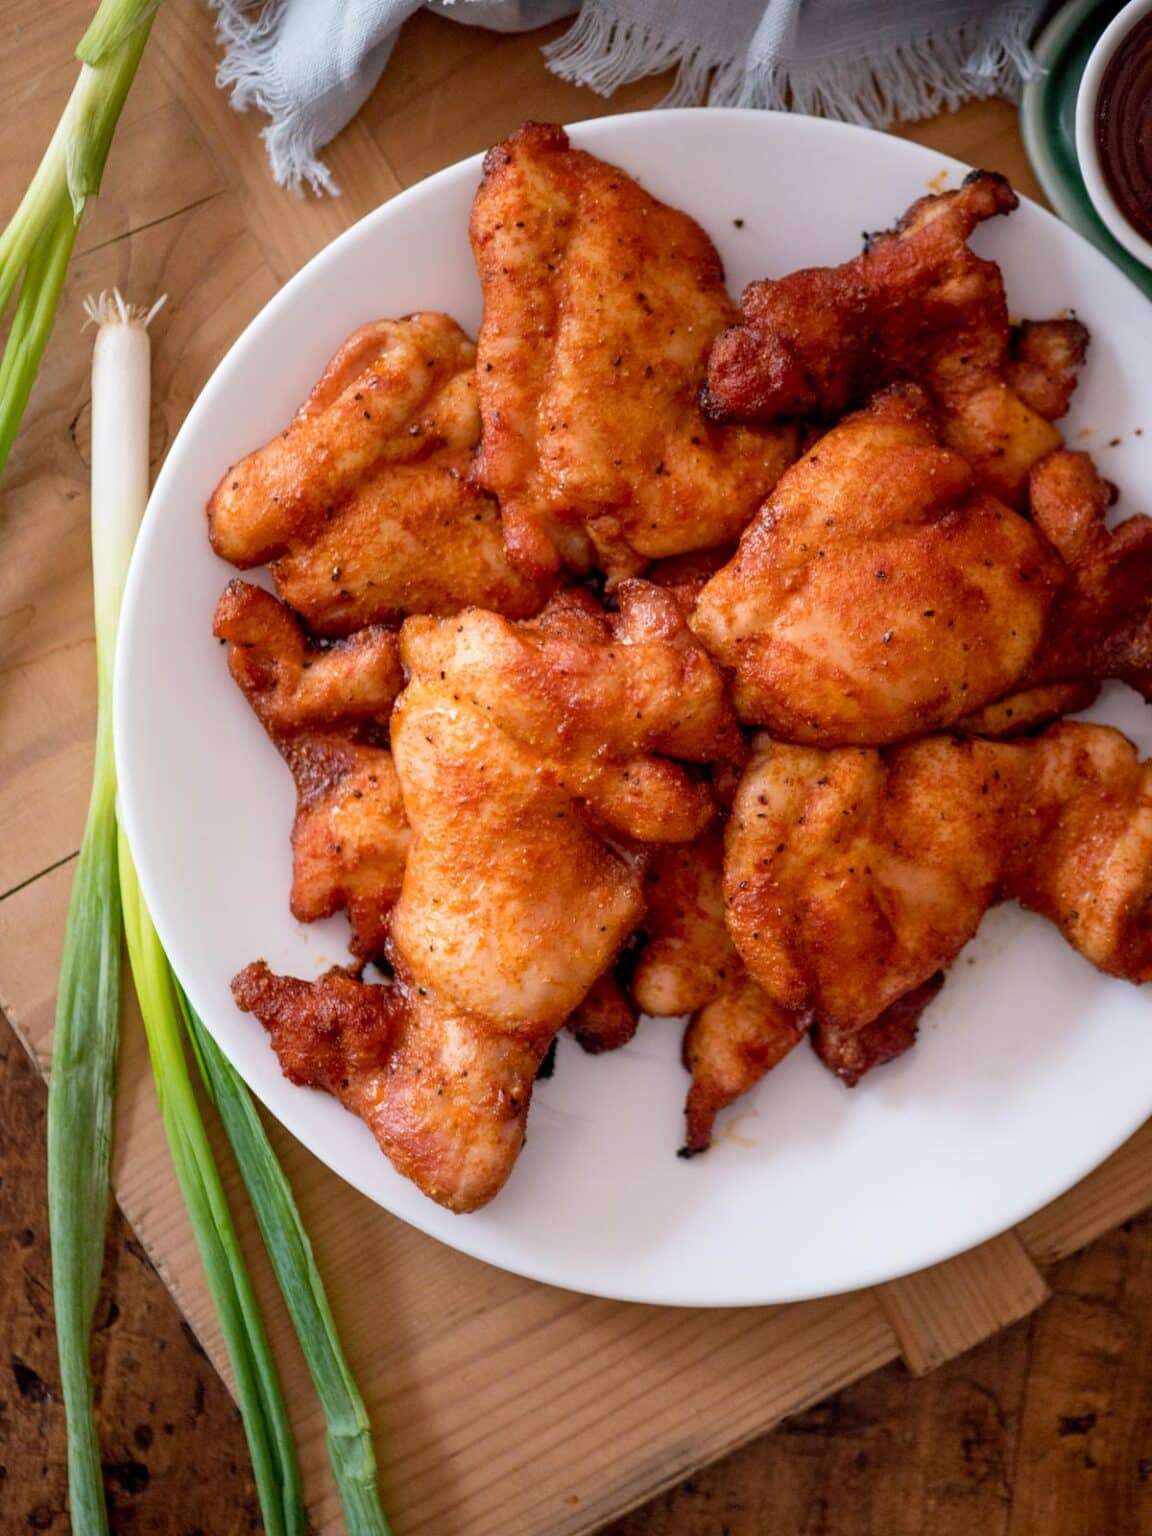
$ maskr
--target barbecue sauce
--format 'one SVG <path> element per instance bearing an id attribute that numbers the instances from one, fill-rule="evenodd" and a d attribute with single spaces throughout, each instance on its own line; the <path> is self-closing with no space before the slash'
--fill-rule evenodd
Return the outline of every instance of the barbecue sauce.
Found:
<path id="1" fill-rule="evenodd" d="M 1096 142 L 1105 179 L 1122 216 L 1146 239 L 1152 239 L 1152 14 L 1147 14 L 1125 35 L 1105 71 L 1097 98 L 1096 117 Z"/>

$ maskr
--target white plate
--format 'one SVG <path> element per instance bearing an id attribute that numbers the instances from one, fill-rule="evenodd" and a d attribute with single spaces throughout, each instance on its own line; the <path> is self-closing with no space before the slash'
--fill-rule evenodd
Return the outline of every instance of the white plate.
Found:
<path id="1" fill-rule="evenodd" d="M 563 1037 L 554 1078 L 536 1091 L 527 1146 L 506 1190 L 480 1214 L 451 1216 L 393 1172 L 363 1125 L 327 1096 L 287 1084 L 258 1022 L 234 1010 L 228 979 L 259 955 L 278 970 L 308 976 L 344 959 L 344 920 L 307 928 L 288 916 L 293 783 L 232 682 L 210 628 L 214 604 L 231 572 L 209 552 L 202 507 L 224 467 L 282 427 L 342 337 L 367 319 L 441 307 L 475 329 L 482 305 L 465 233 L 479 157 L 437 175 L 362 220 L 293 278 L 241 336 L 192 409 L 159 477 L 136 552 L 125 603 L 116 691 L 116 734 L 123 810 L 147 901 L 179 977 L 222 1048 L 270 1110 L 323 1161 L 378 1204 L 454 1247 L 509 1270 L 572 1289 L 652 1303 L 741 1306 L 829 1294 L 884 1280 L 948 1257 L 1003 1230 L 1061 1193 L 1119 1146 L 1152 1111 L 1152 1016 L 1147 993 L 1100 976 L 1045 924 L 1010 907 L 991 912 L 926 1017 L 917 1048 L 849 1093 L 801 1048 L 722 1121 L 715 1149 L 690 1163 L 676 1158 L 685 1088 L 676 1023 L 647 1023 L 625 1051 L 593 1060 Z M 960 180 L 965 168 L 930 150 L 864 130 L 781 114 L 686 110 L 603 119 L 574 129 L 574 141 L 624 166 L 657 195 L 694 213 L 718 243 L 735 293 L 751 278 L 851 256 L 863 231 L 886 227 L 919 194 Z M 1067 429 L 1071 444 L 1097 448 L 1104 471 L 1132 490 L 1152 484 L 1152 307 L 1096 250 L 1045 212 L 1028 205 L 977 234 L 977 249 L 1002 261 L 1015 311 L 1040 318 L 1073 306 L 1093 332 L 1089 363 Z M 1136 696 L 1117 689 L 1097 714 L 1125 727 L 1147 753 L 1152 733 Z"/>

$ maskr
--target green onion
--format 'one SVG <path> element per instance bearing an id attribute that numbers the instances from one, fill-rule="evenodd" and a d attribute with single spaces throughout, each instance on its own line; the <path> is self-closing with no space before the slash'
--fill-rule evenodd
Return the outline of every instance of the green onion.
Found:
<path id="1" fill-rule="evenodd" d="M 92 369 L 92 534 L 98 669 L 98 732 L 92 808 L 72 894 L 59 1000 L 49 1103 L 49 1196 L 59 1353 L 68 1427 L 72 1527 L 83 1536 L 106 1531 L 87 1344 L 103 1252 L 120 988 L 119 951 L 123 923 L 150 1051 L 165 1130 L 233 1368 L 266 1530 L 270 1536 L 301 1536 L 307 1527 L 299 1475 L 284 1398 L 196 1099 L 182 1043 L 181 1019 L 165 957 L 141 899 L 131 856 L 114 820 L 116 780 L 111 724 L 111 677 L 121 600 L 135 537 L 147 500 L 149 471 L 150 353 L 147 326 L 158 306 L 144 315 L 114 293 L 86 303 L 89 320 L 99 324 Z"/>
<path id="2" fill-rule="evenodd" d="M 184 996 L 179 992 L 187 1029 L 208 1092 L 220 1114 L 240 1168 L 269 1255 L 326 1418 L 328 1454 L 348 1530 L 356 1536 L 390 1536 L 390 1528 L 379 1501 L 376 1465 L 367 1413 L 342 1349 L 310 1243 L 289 1185 L 248 1092 Z"/>
<path id="3" fill-rule="evenodd" d="M 121 832 L 119 848 L 120 881 L 126 937 L 136 991 L 144 1021 L 158 1098 L 172 1158 L 221 1326 L 233 1371 L 267 1536 L 305 1536 L 307 1522 L 290 1424 L 274 1362 L 196 1098 L 183 1046 L 180 1017 L 169 965 L 142 898 L 128 843 Z"/>
<path id="4" fill-rule="evenodd" d="M 159 0 L 103 0 L 77 51 L 82 67 L 68 103 L 25 196 L 0 237 L 0 319 L 19 288 L 0 367 L 0 475 L 21 420 L 54 320 L 62 287 L 87 197 L 97 194 L 114 132 L 151 28 Z"/>
<path id="5" fill-rule="evenodd" d="M 357 1536 L 391 1536 L 377 1493 L 375 1463 L 368 1417 L 339 1343 L 332 1314 L 297 1207 L 247 1091 L 179 990 L 142 897 L 130 851 L 115 822 L 116 780 L 110 719 L 112 666 L 124 584 L 137 529 L 147 500 L 150 355 L 147 327 L 158 305 L 144 315 L 114 293 L 86 303 L 89 319 L 98 324 L 92 379 L 92 527 L 99 698 L 96 765 L 89 817 L 72 893 L 61 978 L 49 1103 L 49 1199 L 58 1341 L 68 1432 L 72 1530 L 79 1536 L 102 1536 L 107 1530 L 89 1363 L 89 1337 L 101 1270 L 120 998 L 120 934 L 123 927 L 144 1023 L 164 1127 L 234 1374 L 266 1531 L 272 1536 L 302 1536 L 306 1523 L 299 1472 L 280 1382 L 196 1097 L 182 1038 L 186 1027 L 206 1086 L 230 1138 L 271 1260 L 325 1413 L 329 1454 L 349 1530 Z"/>
<path id="6" fill-rule="evenodd" d="M 93 357 L 92 530 L 98 686 L 98 717 L 95 770 L 86 826 L 71 895 L 58 995 L 48 1107 L 48 1202 L 58 1349 L 69 1444 L 69 1480 L 73 1530 L 82 1536 L 107 1530 L 89 1361 L 89 1338 L 101 1273 L 108 1199 L 108 1176 L 120 995 L 121 910 L 117 875 L 116 782 L 111 729 L 112 667 L 121 594 L 136 531 L 147 497 L 149 461 L 148 444 L 149 354 L 146 318 L 104 297 L 89 306 L 90 320 L 112 315 L 118 323 L 101 326 Z"/>

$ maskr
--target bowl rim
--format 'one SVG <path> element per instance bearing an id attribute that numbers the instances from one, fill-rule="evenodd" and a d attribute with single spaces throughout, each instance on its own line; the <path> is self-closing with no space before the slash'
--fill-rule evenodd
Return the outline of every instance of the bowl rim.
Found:
<path id="1" fill-rule="evenodd" d="M 1152 242 L 1138 231 L 1121 210 L 1110 189 L 1098 153 L 1095 130 L 1096 111 L 1099 94 L 1104 75 L 1113 58 L 1136 24 L 1152 13 L 1152 0 L 1129 0 L 1104 30 L 1088 58 L 1078 89 L 1076 105 L 1076 148 L 1082 177 L 1093 206 L 1112 235 L 1129 253 L 1152 269 Z"/>

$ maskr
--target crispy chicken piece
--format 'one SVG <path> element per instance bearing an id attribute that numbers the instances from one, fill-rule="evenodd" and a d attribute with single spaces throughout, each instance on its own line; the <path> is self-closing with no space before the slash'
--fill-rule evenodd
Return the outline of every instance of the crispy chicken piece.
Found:
<path id="1" fill-rule="evenodd" d="M 691 1015 L 684 1038 L 684 1063 L 692 1078 L 686 1106 L 685 1156 L 703 1151 L 710 1145 L 716 1114 L 765 1076 L 803 1037 L 809 1019 L 780 1008 L 749 977 L 726 931 L 722 885 L 723 836 L 716 824 L 691 846 L 662 848 L 655 853 L 646 875 L 646 943 L 638 956 L 632 984 L 633 997 L 644 1012 L 654 1016 Z"/>
<path id="2" fill-rule="evenodd" d="M 710 343 L 735 317 L 718 256 L 709 238 L 690 217 L 655 200 L 622 171 L 574 148 L 560 127 L 530 123 L 489 152 L 472 213 L 471 238 L 484 290 L 484 317 L 478 344 L 478 379 L 483 425 L 478 481 L 500 501 L 509 550 L 518 567 L 534 574 L 598 567 L 614 579 L 640 572 L 648 560 L 732 542 L 794 454 L 793 428 L 717 427 L 705 419 L 697 403 Z"/>
<path id="3" fill-rule="evenodd" d="M 1016 689 L 1032 668 L 1065 567 L 1037 528 L 976 485 L 966 460 L 940 444 L 924 393 L 915 385 L 895 385 L 827 433 L 783 477 L 743 537 L 734 559 L 707 583 L 697 601 L 691 623 L 716 658 L 734 671 L 734 698 L 740 718 L 787 740 L 828 745 L 886 743 L 940 728 Z"/>
<path id="4" fill-rule="evenodd" d="M 631 987 L 632 994 L 641 1010 L 652 1017 L 673 1017 L 695 1013 L 713 1000 L 742 965 L 725 928 L 722 883 L 723 835 L 720 825 L 713 823 L 696 842 L 656 850 L 645 876 L 644 942 L 636 958 Z"/>
<path id="5" fill-rule="evenodd" d="M 695 844 L 657 849 L 645 878 L 649 905 L 644 927 L 649 940 L 637 958 L 632 992 L 643 1012 L 655 1015 L 691 1015 L 684 1038 L 682 1057 L 692 1079 L 686 1105 L 686 1139 L 680 1155 L 693 1156 L 711 1145 L 716 1116 L 765 1077 L 809 1033 L 821 1062 L 852 1086 L 866 1071 L 901 1054 L 915 1042 L 918 1017 L 942 986 L 942 974 L 894 1003 L 861 1030 L 836 1031 L 814 1019 L 810 1011 L 793 1011 L 774 1001 L 749 975 L 725 924 L 722 829 L 715 824 Z"/>
<path id="6" fill-rule="evenodd" d="M 309 734 L 280 743 L 281 753 L 293 774 L 297 791 L 297 809 L 292 833 L 293 873 L 290 908 L 297 921 L 312 922 L 345 910 L 351 927 L 350 951 L 360 961 L 381 957 L 387 940 L 391 913 L 400 892 L 410 834 L 391 753 L 384 748 L 339 737 Z"/>
<path id="7" fill-rule="evenodd" d="M 1131 742 L 1111 728 L 1066 723 L 1051 727 L 1026 754 L 1024 789 L 1017 806 L 1003 880 L 1003 891 L 1056 924 L 1067 940 L 1101 971 L 1137 982 L 1152 981 L 1152 764 L 1140 762 Z"/>
<path id="8" fill-rule="evenodd" d="M 942 989 L 946 975 L 940 970 L 918 987 L 898 998 L 871 1022 L 858 1029 L 838 1027 L 817 1021 L 810 1032 L 813 1047 L 820 1061 L 849 1087 L 854 1087 L 867 1072 L 897 1058 L 911 1048 L 916 1039 L 921 1015 Z"/>
<path id="9" fill-rule="evenodd" d="M 1097 968 L 1140 983 L 1152 978 L 1152 766 L 1140 763 L 1130 742 L 1109 727 L 1059 723 L 1035 738 L 1006 743 L 938 736 L 887 750 L 842 749 L 823 752 L 758 738 L 728 826 L 724 878 L 730 933 L 752 976 L 777 1004 L 798 1013 L 810 1010 L 833 1037 L 862 1029 L 925 983 L 954 958 L 995 899 L 1014 898 L 1051 919 Z"/>
<path id="10" fill-rule="evenodd" d="M 474 603 L 517 617 L 537 612 L 547 594 L 547 585 L 512 567 L 506 557 L 498 507 L 471 484 L 469 474 L 479 431 L 474 346 L 451 318 L 421 313 L 405 320 L 376 322 L 359 330 L 341 347 L 286 431 L 227 471 L 208 504 L 209 532 L 215 553 L 243 569 L 271 561 L 277 590 L 317 634 L 342 635 L 413 612 L 449 613 Z"/>
<path id="11" fill-rule="evenodd" d="M 1017 196 L 1001 175 L 971 172 L 960 189 L 919 199 L 891 232 L 871 237 L 863 254 L 839 267 L 810 269 L 749 285 L 742 298 L 742 321 L 719 337 L 709 360 L 706 407 L 715 420 L 765 422 L 812 414 L 830 420 L 865 402 L 874 391 L 896 380 L 915 380 L 928 391 L 941 419 L 945 443 L 970 461 L 982 486 L 1014 507 L 1023 506 L 1029 469 L 1062 442 L 1050 420 L 1063 414 L 1089 339 L 1086 329 L 1074 319 L 1039 322 L 1012 335 L 1001 273 L 995 263 L 975 257 L 966 242 L 978 223 L 1016 208 Z"/>
<path id="12" fill-rule="evenodd" d="M 1032 473 L 1030 491 L 1033 518 L 1063 557 L 1071 577 L 1056 602 L 1033 672 L 1037 680 L 1086 681 L 1114 678 L 1128 684 L 1152 700 L 1152 518 L 1134 515 L 1110 531 L 1103 520 L 1116 498 L 1116 488 L 1101 477 L 1087 454 L 1063 450 L 1044 460 Z"/>
<path id="13" fill-rule="evenodd" d="M 396 633 L 375 625 L 334 644 L 317 643 L 308 636 L 291 610 L 272 594 L 254 584 L 233 579 L 222 594 L 214 616 L 213 634 L 229 644 L 228 661 L 230 673 L 275 742 L 301 732 L 386 724 L 404 681 Z"/>
<path id="14" fill-rule="evenodd" d="M 732 749 L 736 733 L 720 676 L 687 628 L 671 596 L 642 582 L 622 585 L 619 614 L 606 614 L 582 592 L 563 593 L 534 621 L 514 625 L 492 614 L 472 610 L 453 620 L 409 619 L 402 630 L 402 651 L 411 678 L 394 716 L 392 744 L 415 837 L 393 926 L 393 947 L 412 981 L 502 1027 L 562 1020 L 574 1010 L 638 924 L 642 909 L 642 858 L 630 845 L 692 840 L 715 808 L 709 787 L 670 759 L 702 762 Z"/>
<path id="15" fill-rule="evenodd" d="M 507 1034 L 479 1036 L 472 1023 L 399 984 L 369 985 L 336 971 L 311 982 L 274 975 L 262 960 L 245 968 L 233 981 L 233 995 L 241 1010 L 254 1013 L 268 1031 L 285 1075 L 294 1083 L 327 1091 L 363 1120 L 399 1173 L 415 1180 L 427 1194 L 454 1209 L 467 1209 L 498 1191 L 523 1142 L 526 1113 L 541 1054 L 538 1042 Z"/>
<path id="16" fill-rule="evenodd" d="M 608 615 L 584 592 L 559 594 L 536 620 L 515 624 L 484 610 L 468 610 L 453 619 L 415 618 L 405 623 L 400 642 L 410 680 L 393 717 L 393 748 L 413 837 L 388 944 L 397 982 L 361 1000 L 371 1016 L 389 1021 L 376 1057 L 312 1077 L 365 1118 L 386 1155 L 430 1196 L 454 1210 L 475 1210 L 502 1188 L 520 1149 L 535 1074 L 557 1030 L 584 1005 L 642 918 L 646 844 L 693 839 L 715 812 L 710 788 L 671 758 L 692 764 L 732 751 L 738 735 L 719 673 L 688 630 L 672 596 L 642 582 L 620 587 L 620 612 Z M 236 980 L 238 999 L 262 1018 L 299 1075 L 309 1074 L 293 1043 L 313 1032 L 327 1061 L 344 1016 L 329 1006 L 329 992 L 355 998 L 341 982 L 289 982 L 251 969 Z M 602 989 L 591 1015 L 602 1018 L 608 989 Z"/>
<path id="17" fill-rule="evenodd" d="M 271 594 L 246 582 L 231 582 L 216 611 L 214 634 L 229 643 L 229 669 L 292 773 L 297 788 L 297 810 L 292 835 L 293 857 L 292 914 L 305 923 L 347 911 L 352 931 L 351 952 L 362 961 L 382 953 L 390 914 L 398 895 L 410 836 L 390 751 L 383 745 L 394 699 L 404 684 L 395 634 L 377 627 L 322 648 L 310 641 L 291 612 Z"/>
<path id="18" fill-rule="evenodd" d="M 795 1048 L 809 1028 L 809 1018 L 778 1007 L 748 974 L 740 964 L 717 995 L 694 1014 L 683 1037 L 683 1062 L 692 1079 L 685 1106 L 685 1141 L 679 1155 L 692 1156 L 709 1149 L 718 1113 L 752 1088 Z"/>
<path id="19" fill-rule="evenodd" d="M 1135 515 L 1110 531 L 1104 521 L 1116 497 L 1115 487 L 1101 477 L 1087 454 L 1060 449 L 1036 466 L 1031 475 L 1030 496 L 1034 520 L 1061 555 L 1068 575 L 1054 602 L 1023 691 L 989 705 L 957 722 L 957 729 L 1002 739 L 1089 707 L 1099 692 L 1099 681 L 1111 678 L 1127 683 L 1147 699 L 1152 698 L 1152 518 Z"/>
<path id="20" fill-rule="evenodd" d="M 1080 322 L 1071 317 L 1041 321 L 1025 321 L 1012 328 L 1005 376 L 1009 389 L 1021 399 L 1027 407 L 1051 423 L 1067 414 L 1087 352 L 1088 332 Z"/>
<path id="21" fill-rule="evenodd" d="M 955 730 L 996 740 L 1007 739 L 1039 728 L 1060 718 L 1089 708 L 1099 695 L 1100 687 L 1096 682 L 1038 683 L 962 717 L 956 722 Z"/>
<path id="22" fill-rule="evenodd" d="M 582 1048 L 590 1054 L 602 1054 L 625 1046 L 635 1035 L 639 1020 L 639 1011 L 627 992 L 620 975 L 621 966 L 618 961 L 616 970 L 600 976 L 566 1022 L 566 1027 Z"/>

